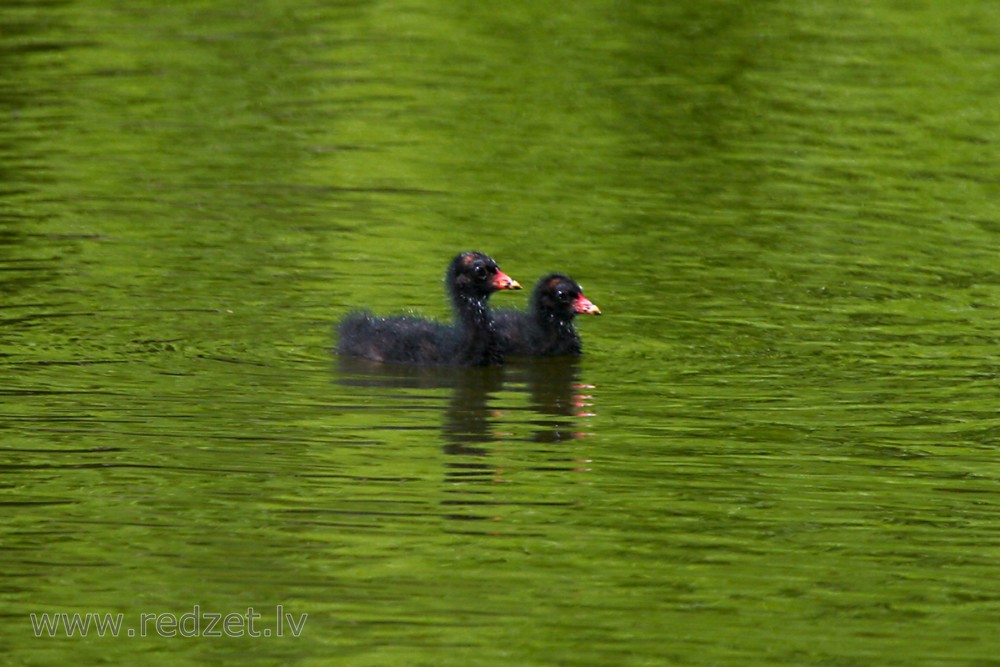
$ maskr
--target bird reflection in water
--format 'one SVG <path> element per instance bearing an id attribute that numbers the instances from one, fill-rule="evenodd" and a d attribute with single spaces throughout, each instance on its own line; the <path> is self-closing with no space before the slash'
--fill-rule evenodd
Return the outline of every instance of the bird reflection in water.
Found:
<path id="1" fill-rule="evenodd" d="M 346 357 L 339 357 L 340 382 L 376 394 L 386 391 L 405 390 L 406 394 L 421 399 L 420 408 L 427 409 L 427 397 L 441 397 L 443 452 L 449 455 L 445 463 L 444 481 L 457 485 L 449 490 L 457 495 L 443 502 L 451 507 L 449 518 L 466 520 L 490 518 L 472 510 L 472 506 L 490 505 L 492 513 L 498 509 L 490 491 L 478 485 L 513 481 L 500 460 L 510 460 L 500 452 L 518 442 L 534 444 L 530 450 L 542 455 L 544 462 L 527 466 L 524 470 L 561 472 L 586 470 L 587 461 L 557 444 L 575 442 L 590 435 L 583 422 L 593 416 L 592 393 L 594 387 L 581 383 L 579 359 L 572 357 L 525 359 L 504 367 L 426 367 L 382 364 Z M 427 394 L 414 395 L 414 390 L 427 390 Z M 447 390 L 446 399 L 439 390 Z M 514 452 L 523 461 L 522 452 Z"/>

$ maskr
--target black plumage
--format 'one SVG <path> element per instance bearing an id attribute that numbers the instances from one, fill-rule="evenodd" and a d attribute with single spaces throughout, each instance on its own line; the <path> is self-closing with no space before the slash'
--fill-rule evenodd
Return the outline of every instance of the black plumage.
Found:
<path id="1" fill-rule="evenodd" d="M 600 309 L 584 296 L 581 286 L 566 275 L 554 273 L 544 277 L 536 284 L 528 311 L 499 310 L 494 313 L 494 320 L 503 355 L 543 356 L 581 355 L 582 345 L 573 323 L 576 314 L 600 314 Z"/>
<path id="2" fill-rule="evenodd" d="M 424 365 L 488 366 L 502 363 L 503 357 L 488 304 L 489 295 L 501 289 L 520 289 L 520 285 L 501 271 L 493 259 L 480 252 L 464 252 L 455 257 L 446 271 L 445 283 L 451 298 L 455 314 L 454 323 L 448 325 L 413 316 L 378 317 L 366 311 L 352 314 L 345 318 L 340 325 L 338 351 L 343 354 L 379 361 Z"/>

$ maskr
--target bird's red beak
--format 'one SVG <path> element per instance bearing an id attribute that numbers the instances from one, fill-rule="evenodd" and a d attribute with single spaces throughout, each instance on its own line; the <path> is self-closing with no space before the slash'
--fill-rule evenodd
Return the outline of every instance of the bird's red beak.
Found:
<path id="1" fill-rule="evenodd" d="M 521 285 L 516 281 L 498 269 L 496 274 L 493 278 L 492 285 L 495 289 L 502 290 L 514 290 L 521 289 Z"/>
<path id="2" fill-rule="evenodd" d="M 597 305 L 593 303 L 582 294 L 580 294 L 573 304 L 575 313 L 586 314 L 600 315 L 601 311 Z"/>

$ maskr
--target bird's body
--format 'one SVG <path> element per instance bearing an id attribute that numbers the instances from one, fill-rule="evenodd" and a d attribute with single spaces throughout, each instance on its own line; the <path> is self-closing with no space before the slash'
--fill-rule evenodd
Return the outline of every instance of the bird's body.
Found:
<path id="1" fill-rule="evenodd" d="M 501 271 L 489 256 L 476 252 L 467 252 L 459 255 L 452 261 L 446 274 L 446 285 L 450 293 L 455 314 L 455 323 L 448 325 L 413 316 L 378 317 L 366 311 L 351 314 L 340 324 L 339 353 L 378 361 L 426 365 L 488 366 L 503 363 L 503 353 L 488 305 L 488 298 L 495 291 L 503 289 L 519 289 L 520 285 Z"/>
<path id="2" fill-rule="evenodd" d="M 533 356 L 548 356 L 581 355 L 582 344 L 573 323 L 576 314 L 600 314 L 600 309 L 585 297 L 580 285 L 564 274 L 549 274 L 538 282 L 532 295 L 531 304 L 527 312 L 511 310 L 497 310 L 494 315 L 494 323 L 500 342 L 501 351 L 504 355 Z"/>

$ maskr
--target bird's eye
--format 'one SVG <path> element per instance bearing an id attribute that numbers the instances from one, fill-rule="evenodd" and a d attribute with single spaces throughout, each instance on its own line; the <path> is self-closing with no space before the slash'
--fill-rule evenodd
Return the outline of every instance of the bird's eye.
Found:
<path id="1" fill-rule="evenodd" d="M 475 274 L 478 278 L 482 279 L 487 277 L 488 272 L 485 266 L 481 264 L 477 264 L 474 269 Z"/>
<path id="2" fill-rule="evenodd" d="M 561 301 L 565 301 L 569 298 L 569 294 L 566 291 L 562 290 L 557 290 L 556 295 L 557 298 Z"/>

